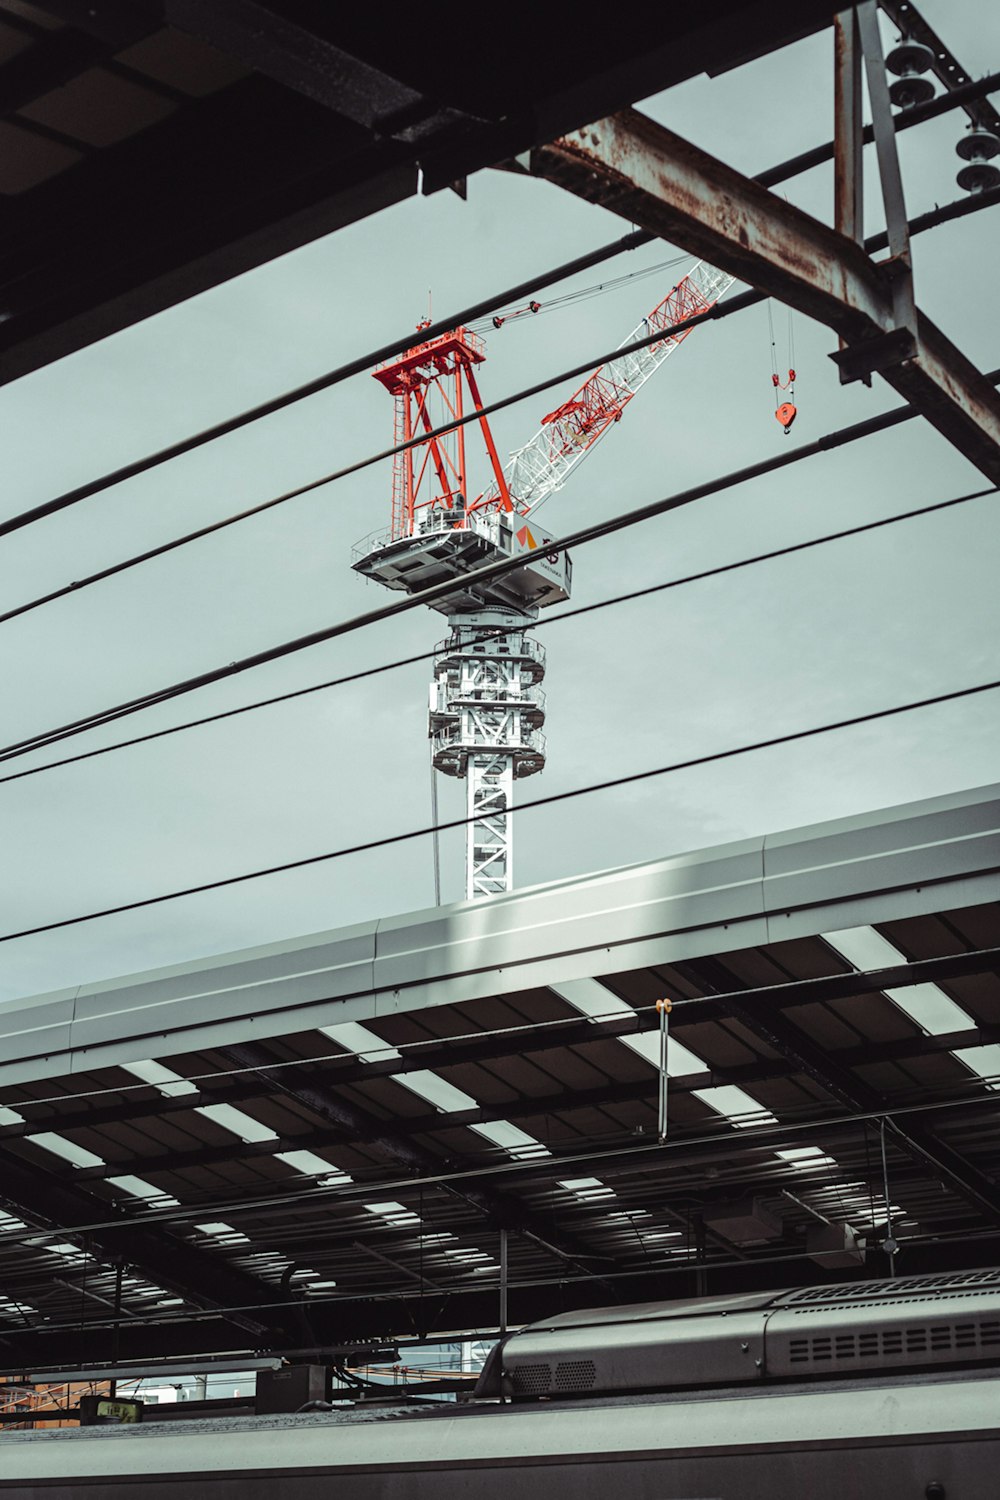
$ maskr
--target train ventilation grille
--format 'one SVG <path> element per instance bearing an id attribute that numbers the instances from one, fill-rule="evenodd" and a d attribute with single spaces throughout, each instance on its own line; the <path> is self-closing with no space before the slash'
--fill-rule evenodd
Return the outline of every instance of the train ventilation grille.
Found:
<path id="1" fill-rule="evenodd" d="M 555 1374 L 555 1389 L 559 1391 L 578 1391 L 592 1389 L 596 1379 L 596 1368 L 593 1360 L 577 1360 L 557 1364 Z"/>
<path id="2" fill-rule="evenodd" d="M 1000 1319 L 899 1329 L 885 1329 L 850 1334 L 822 1335 L 790 1339 L 789 1358 L 791 1364 L 827 1365 L 876 1358 L 907 1356 L 918 1362 L 923 1357 L 947 1354 L 961 1355 L 989 1349 L 1000 1351 Z"/>
<path id="3" fill-rule="evenodd" d="M 551 1367 L 547 1364 L 517 1366 L 512 1370 L 511 1376 L 515 1393 L 529 1395 L 548 1394 L 551 1384 Z"/>
<path id="4" fill-rule="evenodd" d="M 906 1278 L 893 1285 L 883 1281 L 854 1283 L 806 1289 L 793 1293 L 787 1297 L 787 1305 L 802 1309 L 811 1305 L 826 1305 L 849 1302 L 871 1302 L 884 1304 L 890 1300 L 921 1300 L 944 1293 L 952 1295 L 967 1295 L 1000 1285 L 1000 1271 L 987 1270 Z"/>

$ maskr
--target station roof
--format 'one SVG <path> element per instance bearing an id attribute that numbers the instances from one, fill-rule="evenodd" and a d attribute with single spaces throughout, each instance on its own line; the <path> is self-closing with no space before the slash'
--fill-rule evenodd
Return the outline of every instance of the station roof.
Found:
<path id="1" fill-rule="evenodd" d="M 1000 788 L 993 787 L 516 893 L 307 937 L 7 1005 L 0 1010 L 0 1362 L 12 1371 L 223 1350 L 316 1350 L 497 1327 L 504 1244 L 511 1324 L 578 1307 L 886 1274 L 888 1224 L 905 1273 L 989 1264 L 1000 1222 L 996 1085 L 1000 1070 Z M 814 1259 L 826 1224 L 850 1226 L 864 1257 L 837 1269 Z M 660 1035 L 656 1000 L 671 998 L 666 1143 L 658 1141 Z M 117 1266 L 122 1266 L 121 1315 L 114 1331 Z"/>
<path id="2" fill-rule="evenodd" d="M 479 170 L 701 72 L 716 73 L 830 22 L 835 0 L 801 0 L 791 9 L 760 0 L 716 0 L 617 17 L 614 25 L 569 25 L 562 7 L 507 7 L 496 18 L 492 45 L 481 16 L 470 26 L 468 8 L 448 3 L 416 8 L 324 5 L 304 0 L 71 0 L 0 0 L 0 193 L 6 230 L 0 253 L 0 382 L 12 379 L 227 279 L 420 191 L 438 191 Z"/>

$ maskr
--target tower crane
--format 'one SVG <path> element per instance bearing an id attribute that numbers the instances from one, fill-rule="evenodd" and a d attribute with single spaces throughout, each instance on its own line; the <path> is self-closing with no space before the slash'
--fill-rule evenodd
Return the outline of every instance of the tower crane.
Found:
<path id="1" fill-rule="evenodd" d="M 692 330 L 670 335 L 666 330 L 714 306 L 730 288 L 735 278 L 702 262 L 693 267 L 618 346 L 625 351 L 596 370 L 567 400 L 543 418 L 537 433 L 502 466 L 483 407 L 476 372 L 485 357 L 482 339 L 464 326 L 412 347 L 372 373 L 394 398 L 396 448 L 409 444 L 394 457 L 391 525 L 356 544 L 351 565 L 364 576 L 412 595 L 448 579 L 455 591 L 432 606 L 448 618 L 449 635 L 436 649 L 428 719 L 434 769 L 467 780 L 467 895 L 470 899 L 510 891 L 513 884 L 511 810 L 514 780 L 542 771 L 545 761 L 544 649 L 528 633 L 543 608 L 570 598 L 571 560 L 534 521 L 533 514 L 621 417 L 627 404 Z M 479 495 L 470 495 L 466 463 L 466 425 L 440 436 L 435 429 L 474 411 L 492 477 Z M 523 556 L 524 566 L 484 583 L 470 575 L 488 563 Z M 665 337 L 635 351 L 626 347 L 661 330 Z"/>

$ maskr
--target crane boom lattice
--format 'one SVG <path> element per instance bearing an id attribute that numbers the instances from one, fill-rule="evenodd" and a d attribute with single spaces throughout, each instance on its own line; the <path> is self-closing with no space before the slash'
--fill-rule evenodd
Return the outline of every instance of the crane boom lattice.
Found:
<path id="1" fill-rule="evenodd" d="M 527 515 L 563 485 L 571 472 L 621 416 L 627 403 L 694 329 L 689 329 L 609 361 L 597 370 L 570 398 L 544 418 L 538 432 L 520 449 L 513 454 L 504 469 L 505 486 L 520 514 Z M 697 264 L 629 334 L 619 347 L 625 347 L 657 331 L 671 327 L 707 310 L 721 300 L 736 278 L 703 262 Z M 501 503 L 500 487 L 492 487 L 476 505 L 488 509 Z"/>

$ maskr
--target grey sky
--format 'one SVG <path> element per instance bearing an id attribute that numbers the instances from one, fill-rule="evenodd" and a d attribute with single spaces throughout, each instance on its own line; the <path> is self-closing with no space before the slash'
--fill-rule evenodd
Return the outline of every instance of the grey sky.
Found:
<path id="1" fill-rule="evenodd" d="M 995 676 L 997 501 L 992 499 L 546 630 L 549 762 L 545 775 L 521 784 L 527 798 Z M 623 223 L 544 184 L 491 172 L 472 179 L 467 204 L 448 192 L 397 206 L 0 390 L 6 477 L 2 509 L 9 514 L 310 377 L 414 325 L 433 290 L 435 316 L 624 232 Z M 428 821 L 425 665 L 0 788 L 0 930 L 5 931 L 378 836 Z M 4 742 L 385 602 L 390 596 L 350 572 L 350 544 L 388 519 L 390 473 L 383 465 L 0 629 Z M 999 696 L 987 696 L 525 815 L 516 825 L 515 873 L 520 886 L 996 780 Z M 540 515 L 556 533 L 721 473 L 898 404 L 888 387 L 838 386 L 827 329 L 794 318 L 800 418 L 787 441 L 773 419 L 766 312 L 761 306 L 692 336 L 634 402 L 622 422 Z M 362 377 L 6 540 L 0 555 L 0 597 L 12 603 L 389 444 L 392 403 L 375 381 Z M 982 486 L 980 475 L 929 428 L 918 422 L 581 550 L 575 558 L 574 604 Z M 430 849 L 422 842 L 0 947 L 0 998 L 8 998 L 431 904 Z M 830 33 L 714 80 L 698 78 L 643 107 L 740 170 L 757 171 L 831 135 Z M 984 369 L 1000 364 L 995 209 L 914 241 L 919 305 Z M 481 383 L 490 399 L 614 345 L 667 290 L 677 272 L 509 327 L 490 339 Z M 442 617 L 421 611 L 130 720 L 128 729 L 152 727 L 430 647 L 445 634 Z M 909 214 L 958 198 L 954 147 L 965 118 L 956 113 L 899 137 Z M 1000 66 L 1000 14 L 971 0 L 921 5 L 974 74 Z M 493 424 L 502 454 L 528 437 L 557 397 L 512 408 Z M 786 186 L 790 199 L 828 221 L 832 172 L 823 167 Z M 457 899 L 464 884 L 458 838 L 444 847 L 444 899 Z M 608 278 L 669 257 L 675 248 L 654 245 L 606 268 Z M 463 784 L 438 779 L 443 817 L 461 815 Z M 868 231 L 882 227 L 872 154 L 868 153 Z M 782 364 L 786 318 L 775 314 Z M 86 743 L 121 738 L 113 726 Z"/>

